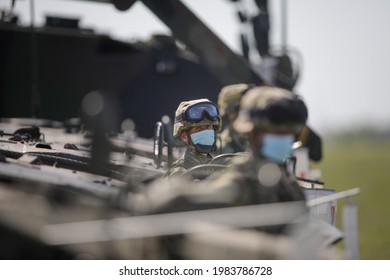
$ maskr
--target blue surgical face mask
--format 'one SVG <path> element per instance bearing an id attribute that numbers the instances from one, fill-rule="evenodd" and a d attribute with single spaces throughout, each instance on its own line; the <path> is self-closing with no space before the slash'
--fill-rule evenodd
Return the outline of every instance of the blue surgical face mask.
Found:
<path id="1" fill-rule="evenodd" d="M 292 134 L 285 135 L 271 134 L 265 134 L 263 137 L 263 144 L 260 153 L 265 157 L 278 163 L 283 163 L 285 159 L 292 155 L 292 146 L 294 139 Z"/>
<path id="2" fill-rule="evenodd" d="M 210 129 L 206 130 L 204 130 L 194 133 L 190 135 L 192 142 L 194 145 L 197 151 L 203 153 L 207 153 L 211 152 L 213 146 L 215 141 L 215 134 L 214 130 Z"/>

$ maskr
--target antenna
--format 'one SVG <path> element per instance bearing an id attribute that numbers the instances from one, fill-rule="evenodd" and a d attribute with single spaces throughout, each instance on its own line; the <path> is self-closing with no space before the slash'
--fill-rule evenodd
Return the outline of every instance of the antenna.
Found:
<path id="1" fill-rule="evenodd" d="M 41 111 L 41 103 L 39 91 L 38 74 L 38 67 L 37 50 L 36 35 L 34 22 L 35 20 L 35 5 L 34 0 L 30 0 L 30 31 L 31 39 L 30 43 L 31 49 L 31 112 L 33 117 L 40 117 Z"/>
<path id="2" fill-rule="evenodd" d="M 281 0 L 281 38 L 282 50 L 283 54 L 286 54 L 287 52 L 287 1 L 285 0 Z"/>

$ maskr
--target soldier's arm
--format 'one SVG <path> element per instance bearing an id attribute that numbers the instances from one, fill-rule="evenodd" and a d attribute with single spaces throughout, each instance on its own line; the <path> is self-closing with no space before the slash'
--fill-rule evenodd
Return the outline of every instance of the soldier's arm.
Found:
<path id="1" fill-rule="evenodd" d="M 176 166 L 178 167 L 174 167 L 170 169 L 166 172 L 165 177 L 168 176 L 179 176 L 185 173 L 186 171 L 186 169 L 185 168 L 181 166 Z"/>

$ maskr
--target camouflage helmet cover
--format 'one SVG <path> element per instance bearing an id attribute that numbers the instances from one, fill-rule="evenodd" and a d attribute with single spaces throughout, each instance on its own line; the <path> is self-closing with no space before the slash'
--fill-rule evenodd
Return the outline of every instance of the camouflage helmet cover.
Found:
<path id="1" fill-rule="evenodd" d="M 241 133 L 247 133 L 255 129 L 265 130 L 270 129 L 276 130 L 282 133 L 299 133 L 305 124 L 308 116 L 307 108 L 303 101 L 295 94 L 289 90 L 276 87 L 266 86 L 259 86 L 249 90 L 242 99 L 240 103 L 240 111 L 237 119 L 233 125 L 236 130 Z"/>
<path id="2" fill-rule="evenodd" d="M 225 115 L 238 109 L 241 99 L 243 95 L 248 89 L 252 87 L 252 85 L 242 83 L 240 84 L 234 84 L 223 87 L 220 92 L 218 98 L 218 104 L 220 111 L 221 116 L 225 116 Z"/>
<path id="3" fill-rule="evenodd" d="M 180 103 L 175 113 L 175 120 L 173 134 L 174 137 L 178 137 L 181 135 L 182 131 L 189 129 L 189 128 L 198 126 L 203 125 L 211 125 L 215 128 L 213 129 L 217 131 L 219 130 L 221 126 L 221 122 L 222 122 L 220 117 L 217 118 L 217 120 L 212 121 L 205 117 L 200 121 L 198 122 L 189 122 L 184 120 L 178 121 L 177 120 L 178 117 L 183 115 L 190 106 L 200 103 L 208 102 L 212 104 L 216 105 L 208 99 L 204 98 L 200 98 L 202 99 L 197 99 L 188 101 L 184 101 Z"/>

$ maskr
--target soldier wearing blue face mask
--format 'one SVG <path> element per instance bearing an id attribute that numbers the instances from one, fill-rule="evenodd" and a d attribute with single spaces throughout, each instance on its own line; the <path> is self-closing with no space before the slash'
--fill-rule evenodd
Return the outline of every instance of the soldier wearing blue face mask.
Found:
<path id="1" fill-rule="evenodd" d="M 239 115 L 234 126 L 237 131 L 243 134 L 246 134 L 249 139 L 253 156 L 273 161 L 281 166 L 287 158 L 291 156 L 292 146 L 296 135 L 301 131 L 305 124 L 308 114 L 306 106 L 302 100 L 296 95 L 289 91 L 281 88 L 263 86 L 254 88 L 241 102 Z"/>
<path id="2" fill-rule="evenodd" d="M 197 188 L 193 188 L 187 191 L 181 191 L 179 195 L 184 197 L 175 200 L 179 202 L 185 201 L 185 204 L 175 205 L 179 210 L 192 209 L 202 209 L 213 206 L 218 207 L 296 201 L 302 201 L 305 208 L 305 197 L 302 189 L 298 184 L 293 175 L 288 173 L 284 162 L 291 155 L 294 136 L 298 134 L 305 125 L 308 115 L 306 106 L 300 98 L 289 90 L 267 86 L 258 86 L 248 90 L 241 100 L 239 114 L 233 125 L 236 131 L 246 135 L 249 142 L 250 152 L 233 158 L 228 167 L 221 173 L 215 173 L 197 185 Z M 271 229 L 272 232 L 281 232 L 284 228 L 279 226 Z M 191 205 L 192 201 L 196 201 L 194 205 Z"/>
<path id="3" fill-rule="evenodd" d="M 199 182 L 190 182 L 181 178 L 177 178 L 166 185 L 167 191 L 164 196 L 153 194 L 157 191 L 161 194 L 161 182 L 156 182 L 154 186 L 148 188 L 147 199 L 143 198 L 139 201 L 148 201 L 148 206 L 142 208 L 153 214 L 251 205 L 286 202 L 295 202 L 286 205 L 294 205 L 294 209 L 288 211 L 286 217 L 306 217 L 309 213 L 303 191 L 293 176 L 286 171 L 285 160 L 290 156 L 294 138 L 305 125 L 308 115 L 307 109 L 303 101 L 291 91 L 281 88 L 265 86 L 258 86 L 248 90 L 241 99 L 238 116 L 233 125 L 235 130 L 247 136 L 250 148 L 250 153 L 237 154 L 221 172 L 216 172 Z M 213 114 L 204 108 L 191 112 L 177 112 L 175 131 L 196 153 L 204 155 L 204 151 L 209 151 L 213 138 L 210 133 L 198 134 L 190 129 L 184 129 L 182 121 L 187 118 L 199 121 L 202 117 Z M 281 235 L 290 233 L 290 223 L 282 221 L 274 216 L 272 211 L 279 214 L 283 213 L 282 205 L 270 206 L 258 211 L 248 214 L 248 218 L 265 217 L 269 220 L 269 225 L 260 225 L 253 228 L 270 234 Z M 179 235 L 163 239 L 162 243 L 170 254 L 175 258 L 185 256 L 183 246 L 185 238 Z M 239 220 L 232 212 L 231 216 L 221 218 L 222 230 L 228 220 L 234 221 L 245 226 L 245 217 L 240 216 Z M 176 168 L 183 168 L 186 156 L 178 162 L 183 166 Z M 213 239 L 204 239 L 207 245 L 211 244 Z M 215 118 L 209 119 L 206 123 L 218 120 L 215 113 Z M 185 103 L 182 108 L 190 108 L 191 104 Z M 253 248 L 255 253 L 256 244 L 263 242 L 260 238 Z M 197 241 L 188 248 L 195 248 Z M 298 221 L 291 218 L 295 226 Z M 267 244 L 266 248 L 271 248 L 273 244 Z M 265 255 L 264 258 L 269 259 L 270 255 Z M 192 157 L 196 155 L 186 152 Z M 198 126 L 192 123 L 194 129 Z M 204 252 L 210 252 L 208 247 Z M 281 250 L 275 249 L 276 254 Z"/>
<path id="4" fill-rule="evenodd" d="M 257 203 L 266 203 L 301 200 L 305 200 L 304 194 L 293 176 L 286 171 L 285 161 L 292 155 L 292 145 L 295 138 L 305 125 L 308 115 L 307 108 L 303 101 L 295 94 L 288 90 L 275 87 L 259 86 L 249 90 L 241 100 L 239 114 L 233 125 L 237 132 L 247 135 L 252 152 L 245 158 L 241 157 L 233 161 L 230 169 L 222 176 L 216 180 L 216 184 L 225 184 L 227 188 L 242 189 L 243 193 L 236 197 L 237 201 L 245 201 L 243 194 Z"/>
<path id="5" fill-rule="evenodd" d="M 267 86 L 258 86 L 251 89 L 242 97 L 238 116 L 233 125 L 237 132 L 247 135 L 251 152 L 238 155 L 231 160 L 229 165 L 221 172 L 216 172 L 196 184 L 184 183 L 175 189 L 166 200 L 151 203 L 154 212 L 159 213 L 237 206 L 284 202 L 298 201 L 301 206 L 299 210 L 300 216 L 308 213 L 304 192 L 295 179 L 294 175 L 288 173 L 284 162 L 291 154 L 294 136 L 298 134 L 305 125 L 308 115 L 306 106 L 300 98 L 289 90 Z M 273 234 L 282 234 L 286 232 L 286 224 L 257 228 Z M 187 130 L 184 134 L 188 134 L 187 139 L 191 139 L 191 132 Z M 263 212 L 258 215 L 272 215 L 272 213 Z"/>
<path id="6" fill-rule="evenodd" d="M 175 137 L 183 141 L 186 145 L 187 149 L 183 156 L 175 162 L 167 173 L 166 176 L 183 174 L 187 170 L 197 165 L 209 163 L 213 158 L 211 154 L 215 147 L 216 132 L 221 128 L 221 118 L 217 106 L 208 99 L 203 98 L 194 100 L 181 102 L 175 113 L 174 129 L 173 133 Z"/>

